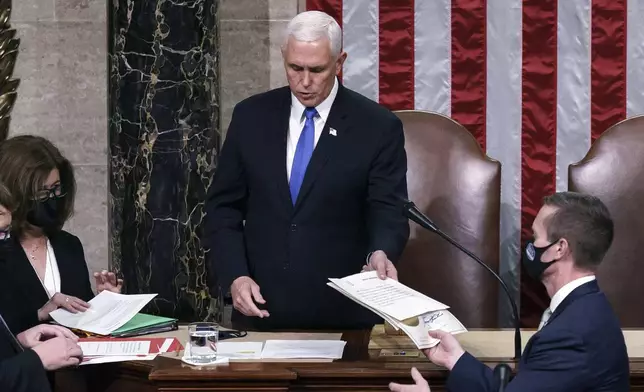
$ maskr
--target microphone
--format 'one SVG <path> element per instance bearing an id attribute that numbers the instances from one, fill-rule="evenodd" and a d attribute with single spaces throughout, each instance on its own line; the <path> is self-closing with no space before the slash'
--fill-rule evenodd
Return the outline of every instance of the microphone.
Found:
<path id="1" fill-rule="evenodd" d="M 510 366 L 504 363 L 502 363 L 497 365 L 494 369 L 494 374 L 496 378 L 500 382 L 498 392 L 504 392 L 505 388 L 509 381 L 511 370 Z"/>
<path id="2" fill-rule="evenodd" d="M 403 212 L 406 217 L 428 230 L 437 234 L 474 260 L 490 272 L 499 282 L 506 294 L 512 307 L 513 315 L 515 322 L 515 359 L 519 359 L 521 355 L 521 345 L 520 322 L 516 303 L 512 297 L 507 286 L 497 273 L 495 272 L 479 258 L 437 227 L 429 218 L 420 211 L 412 201 L 404 200 L 403 208 Z"/>

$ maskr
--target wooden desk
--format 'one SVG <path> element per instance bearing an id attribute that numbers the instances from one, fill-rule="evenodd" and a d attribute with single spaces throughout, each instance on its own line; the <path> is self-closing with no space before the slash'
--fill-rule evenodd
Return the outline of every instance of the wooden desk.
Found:
<path id="1" fill-rule="evenodd" d="M 390 355 L 394 352 L 409 351 L 411 342 L 405 337 L 385 336 L 381 325 L 371 331 L 361 331 L 334 335 L 347 341 L 344 358 L 337 361 L 276 361 L 272 362 L 252 361 L 233 361 L 229 364 L 198 368 L 182 363 L 175 354 L 159 357 L 153 361 L 144 361 L 88 366 L 58 374 L 56 391 L 77 392 L 86 391 L 117 392 L 139 391 L 143 392 L 162 391 L 166 392 L 209 391 L 387 391 L 389 381 L 411 383 L 410 368 L 415 365 L 429 382 L 433 392 L 445 390 L 444 386 L 448 373 L 444 369 L 433 366 L 423 355 L 403 357 Z M 514 362 L 510 359 L 513 352 L 513 332 L 509 330 L 475 330 L 458 336 L 464 348 L 492 367 L 503 361 L 514 367 Z M 624 330 L 631 359 L 631 391 L 644 391 L 644 331 Z M 285 335 L 261 334 L 250 333 L 244 340 L 255 341 L 271 338 L 283 339 Z M 534 331 L 523 331 L 522 336 L 523 345 L 527 341 Z M 326 339 L 329 335 L 305 335 L 311 338 Z M 186 334 L 182 330 L 179 335 Z"/>

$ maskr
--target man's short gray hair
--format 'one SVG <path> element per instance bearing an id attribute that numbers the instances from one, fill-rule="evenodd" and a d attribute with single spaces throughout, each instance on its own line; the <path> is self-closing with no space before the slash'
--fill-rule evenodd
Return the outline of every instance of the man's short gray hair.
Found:
<path id="1" fill-rule="evenodd" d="M 297 41 L 312 42 L 327 38 L 330 42 L 331 55 L 335 58 L 341 53 L 342 47 L 342 32 L 338 23 L 329 15 L 320 11 L 306 11 L 295 16 L 288 24 L 284 38 L 284 48 L 291 36 Z"/>

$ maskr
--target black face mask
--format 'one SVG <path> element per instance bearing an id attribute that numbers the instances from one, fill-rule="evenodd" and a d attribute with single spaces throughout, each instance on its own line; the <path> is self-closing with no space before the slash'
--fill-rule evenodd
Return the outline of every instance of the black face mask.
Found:
<path id="1" fill-rule="evenodd" d="M 549 262 L 542 262 L 541 259 L 542 255 L 552 246 L 558 242 L 558 240 L 544 247 L 535 247 L 533 241 L 529 241 L 525 247 L 522 256 L 522 263 L 527 274 L 532 278 L 539 281 L 547 268 L 558 260 L 554 260 Z"/>
<path id="2" fill-rule="evenodd" d="M 35 202 L 32 208 L 27 215 L 27 222 L 46 231 L 50 231 L 59 229 L 62 222 L 59 221 L 58 212 L 62 203 L 62 197 L 55 197 L 53 198 L 48 198 L 44 200 Z"/>

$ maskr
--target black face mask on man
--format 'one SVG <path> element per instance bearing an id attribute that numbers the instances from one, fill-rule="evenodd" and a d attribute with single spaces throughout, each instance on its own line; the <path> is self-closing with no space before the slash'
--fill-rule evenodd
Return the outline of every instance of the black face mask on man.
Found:
<path id="1" fill-rule="evenodd" d="M 553 260 L 549 262 L 542 262 L 541 259 L 542 255 L 551 247 L 559 241 L 556 241 L 544 247 L 535 247 L 533 241 L 529 241 L 525 247 L 522 256 L 522 263 L 527 274 L 532 278 L 536 280 L 540 280 L 545 270 L 558 260 Z"/>
<path id="2" fill-rule="evenodd" d="M 27 215 L 27 222 L 46 231 L 50 231 L 58 229 L 61 225 L 59 218 L 59 211 L 62 205 L 63 197 L 56 196 L 41 200 L 36 200 Z"/>

